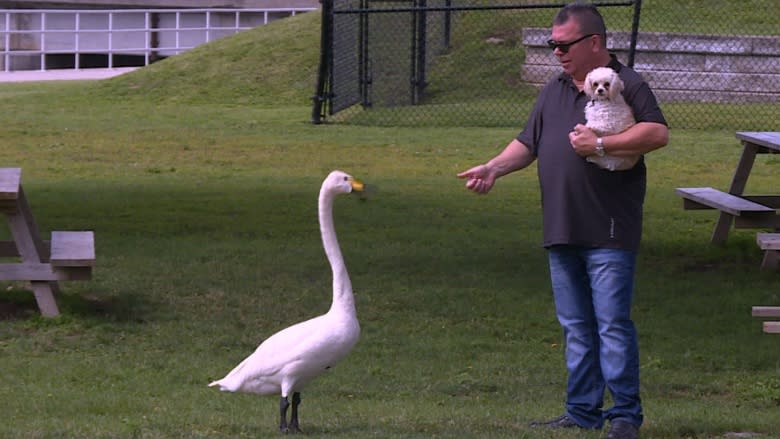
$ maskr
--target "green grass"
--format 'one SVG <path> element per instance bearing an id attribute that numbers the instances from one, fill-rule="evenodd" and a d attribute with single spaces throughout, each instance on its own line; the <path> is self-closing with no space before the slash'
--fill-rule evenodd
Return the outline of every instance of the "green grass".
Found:
<path id="1" fill-rule="evenodd" d="M 275 437 L 277 398 L 222 394 L 205 386 L 226 373 L 274 330 L 326 311 L 330 300 L 330 273 L 318 237 L 315 200 L 322 178 L 333 168 L 343 169 L 379 187 L 368 201 L 347 197 L 336 201 L 336 225 L 354 288 L 363 334 L 355 350 L 331 372 L 312 383 L 303 394 L 301 420 L 308 437 L 449 438 L 599 438 L 600 434 L 536 432 L 527 423 L 560 414 L 565 389 L 560 330 L 554 317 L 541 238 L 538 184 L 533 169 L 505 178 L 487 198 L 468 193 L 454 174 L 495 154 L 519 128 L 399 127 L 339 125 L 314 126 L 308 123 L 316 49 L 297 40 L 314 26 L 306 14 L 218 42 L 223 61 L 205 47 L 131 74 L 103 82 L 0 84 L 0 164 L 23 167 L 22 182 L 41 230 L 93 229 L 96 233 L 97 261 L 93 281 L 64 283 L 58 319 L 39 318 L 31 293 L 23 283 L 3 283 L 0 298 L 1 437 L 40 438 Z M 750 317 L 750 306 L 780 304 L 776 273 L 762 273 L 754 229 L 735 231 L 724 248 L 707 243 L 716 217 L 712 211 L 683 211 L 674 187 L 704 185 L 726 188 L 741 151 L 732 131 L 675 131 L 670 146 L 648 156 L 649 174 L 645 232 L 637 277 L 635 319 L 639 328 L 645 413 L 644 438 L 712 438 L 745 431 L 777 438 L 780 397 L 778 339 L 761 333 L 760 322 Z M 780 159 L 760 156 L 747 187 L 750 193 L 775 193 Z M 255 59 L 269 40 L 281 52 L 300 43 L 303 68 Z"/>

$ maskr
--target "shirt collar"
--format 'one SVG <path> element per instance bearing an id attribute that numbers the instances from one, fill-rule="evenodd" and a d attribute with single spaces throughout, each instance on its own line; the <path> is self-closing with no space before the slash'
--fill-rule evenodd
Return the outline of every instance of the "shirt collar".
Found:
<path id="1" fill-rule="evenodd" d="M 610 61 L 607 66 L 608 67 L 612 68 L 614 71 L 619 73 L 623 66 L 614 54 L 610 54 Z"/>

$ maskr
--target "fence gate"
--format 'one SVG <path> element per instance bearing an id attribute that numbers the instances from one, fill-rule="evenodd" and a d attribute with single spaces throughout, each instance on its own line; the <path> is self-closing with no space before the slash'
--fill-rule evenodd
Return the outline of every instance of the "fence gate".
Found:
<path id="1" fill-rule="evenodd" d="M 430 73 L 434 64 L 449 51 L 457 13 L 461 17 L 468 13 L 510 10 L 546 10 L 543 25 L 549 27 L 551 14 L 567 3 L 535 0 L 496 0 L 489 2 L 482 0 L 322 0 L 322 22 L 321 55 L 317 85 L 312 114 L 313 123 L 320 123 L 328 116 L 357 105 L 364 109 L 395 108 L 409 108 L 432 102 L 426 102 L 431 82 Z M 638 26 L 639 0 L 607 1 L 594 3 L 599 6 L 637 6 L 632 16 L 629 8 L 629 16 L 635 19 L 634 27 Z M 633 64 L 634 37 L 628 63 Z"/>
<path id="2" fill-rule="evenodd" d="M 319 122 L 321 112 L 325 106 L 333 114 L 356 104 L 366 107 L 378 106 L 415 105 L 420 103 L 426 86 L 426 70 L 432 59 L 447 47 L 448 41 L 450 11 L 442 8 L 449 7 L 452 0 L 382 0 L 333 0 L 323 2 L 323 44 L 317 103 L 314 113 L 315 122 Z M 428 26 L 429 22 L 436 22 L 434 26 Z"/>

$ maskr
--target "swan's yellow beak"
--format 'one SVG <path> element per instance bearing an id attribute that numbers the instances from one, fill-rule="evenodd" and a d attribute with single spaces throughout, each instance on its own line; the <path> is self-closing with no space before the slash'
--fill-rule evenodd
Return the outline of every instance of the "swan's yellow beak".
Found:
<path id="1" fill-rule="evenodd" d="M 365 187 L 364 183 L 361 181 L 357 179 L 352 179 L 350 182 L 353 191 L 356 192 L 363 192 Z"/>

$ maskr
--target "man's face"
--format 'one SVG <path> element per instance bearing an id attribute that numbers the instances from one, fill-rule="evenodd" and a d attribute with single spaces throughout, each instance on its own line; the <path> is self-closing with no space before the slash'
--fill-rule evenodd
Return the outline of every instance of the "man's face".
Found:
<path id="1" fill-rule="evenodd" d="M 593 60 L 594 40 L 597 36 L 589 36 L 567 47 L 558 47 L 554 49 L 554 53 L 558 59 L 564 71 L 577 80 L 584 80 L 585 77 Z M 552 26 L 551 39 L 558 44 L 573 42 L 578 40 L 584 36 L 580 30 L 578 24 L 573 20 L 569 20 L 563 24 Z"/>

